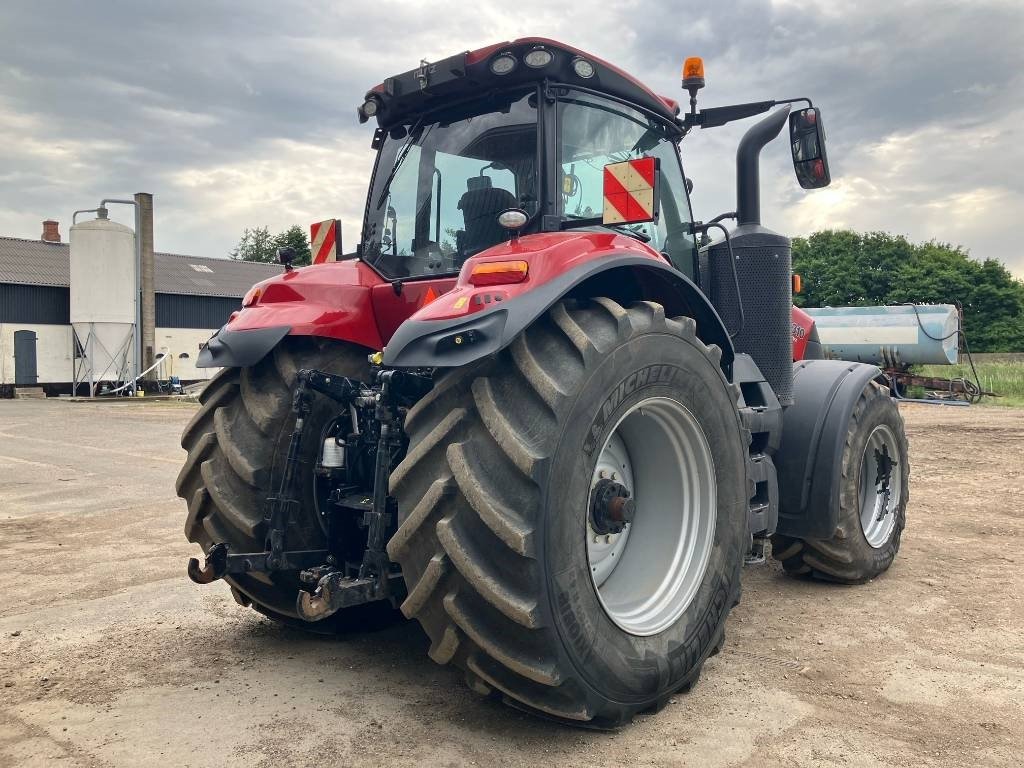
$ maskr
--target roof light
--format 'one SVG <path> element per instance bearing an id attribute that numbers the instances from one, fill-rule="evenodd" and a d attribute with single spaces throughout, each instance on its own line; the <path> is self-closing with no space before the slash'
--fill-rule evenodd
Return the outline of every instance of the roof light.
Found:
<path id="1" fill-rule="evenodd" d="M 546 66 L 551 63 L 554 57 L 550 51 L 539 46 L 527 53 L 524 57 L 524 63 L 531 68 L 541 68 Z"/>
<path id="2" fill-rule="evenodd" d="M 584 58 L 578 57 L 572 61 L 572 67 L 577 76 L 586 79 L 588 79 L 594 76 L 596 71 L 593 64 Z"/>
<path id="3" fill-rule="evenodd" d="M 377 114 L 379 107 L 379 103 L 377 99 L 373 98 L 368 98 L 362 106 L 362 112 L 367 117 L 373 117 Z"/>
<path id="4" fill-rule="evenodd" d="M 468 281 L 472 286 L 488 286 L 523 282 L 528 276 L 528 265 L 526 261 L 516 260 L 518 261 L 500 261 L 479 263 L 473 266 Z"/>
<path id="5" fill-rule="evenodd" d="M 503 53 L 496 57 L 491 61 L 490 68 L 493 74 L 501 76 L 508 74 L 514 70 L 516 66 L 516 59 L 511 54 Z"/>

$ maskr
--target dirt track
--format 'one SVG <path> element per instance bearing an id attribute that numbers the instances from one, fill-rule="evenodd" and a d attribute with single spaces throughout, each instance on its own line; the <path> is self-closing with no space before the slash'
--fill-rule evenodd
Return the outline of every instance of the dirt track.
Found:
<path id="1" fill-rule="evenodd" d="M 729 619 L 726 650 L 707 664 L 701 684 L 665 709 L 613 734 L 572 730 L 536 720 L 471 694 L 457 673 L 428 661 L 424 637 L 413 623 L 326 639 L 284 629 L 233 603 L 224 585 L 194 586 L 184 575 L 185 560 L 194 552 L 181 533 L 184 510 L 172 487 L 182 457 L 176 440 L 192 409 L 168 405 L 90 405 L 61 402 L 0 401 L 0 684 L 0 766 L 194 765 L 427 765 L 618 766 L 638 764 L 684 766 L 1020 766 L 1024 756 L 1024 410 L 905 406 L 913 459 L 912 498 L 902 552 L 888 575 L 861 587 L 846 588 L 791 581 L 773 564 L 746 570 L 744 600 Z"/>

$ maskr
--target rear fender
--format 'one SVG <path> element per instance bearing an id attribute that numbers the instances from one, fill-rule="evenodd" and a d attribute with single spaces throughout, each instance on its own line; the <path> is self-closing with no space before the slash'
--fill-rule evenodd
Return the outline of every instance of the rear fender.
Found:
<path id="1" fill-rule="evenodd" d="M 832 538 L 838 524 L 842 459 L 850 418 L 864 388 L 873 380 L 885 383 L 880 370 L 872 365 L 834 360 L 806 360 L 794 363 L 794 404 L 784 410 L 781 444 L 774 458 L 779 478 L 779 515 L 777 533 L 796 538 Z"/>
<path id="2" fill-rule="evenodd" d="M 405 321 L 397 330 L 384 349 L 384 364 L 395 367 L 452 367 L 465 365 L 504 348 L 560 299 L 605 296 L 625 304 L 647 299 L 662 304 L 669 316 L 686 315 L 695 318 L 699 337 L 707 344 L 715 344 L 722 349 L 721 366 L 731 380 L 734 352 L 728 333 L 714 308 L 694 283 L 662 261 L 626 252 L 608 254 L 578 265 L 532 289 L 512 297 L 502 296 L 501 286 L 482 290 L 488 297 L 482 309 L 472 306 L 477 297 L 468 294 L 482 291 L 462 284 L 426 308 L 443 316 L 458 308 L 469 308 L 468 313 L 425 320 L 423 311 Z"/>
<path id="3" fill-rule="evenodd" d="M 252 288 L 253 303 L 232 315 L 227 324 L 217 331 L 201 351 L 197 361 L 197 367 L 244 367 L 254 365 L 286 336 L 314 336 L 351 342 L 368 349 L 381 349 L 383 345 L 375 319 L 371 290 L 383 280 L 361 262 L 344 261 L 326 263 L 293 270 L 259 283 Z"/>

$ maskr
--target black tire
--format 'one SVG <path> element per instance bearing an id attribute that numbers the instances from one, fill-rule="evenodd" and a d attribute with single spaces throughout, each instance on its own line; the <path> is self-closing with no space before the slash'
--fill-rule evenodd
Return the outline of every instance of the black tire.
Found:
<path id="1" fill-rule="evenodd" d="M 691 318 L 666 319 L 662 306 L 644 301 L 626 310 L 606 298 L 580 303 L 559 303 L 496 357 L 446 375 L 408 414 L 409 453 L 392 475 L 392 490 L 399 502 L 401 525 L 387 547 L 392 559 L 401 564 L 409 594 L 401 611 L 419 620 L 431 640 L 430 658 L 461 667 L 474 691 L 498 694 L 509 704 L 540 715 L 591 727 L 615 727 L 641 711 L 662 706 L 671 694 L 694 684 L 707 657 L 722 647 L 725 619 L 740 595 L 740 569 L 746 536 L 746 441 L 736 408 L 736 394 L 719 369 L 720 350 L 699 341 Z M 597 456 L 587 454 L 603 444 L 618 415 L 647 396 L 668 396 L 689 408 L 706 436 L 715 464 L 717 512 L 713 549 L 699 589 L 686 611 L 665 631 L 645 637 L 625 633 L 605 614 L 590 576 L 586 545 L 587 500 Z"/>
<path id="2" fill-rule="evenodd" d="M 297 371 L 302 368 L 321 369 L 364 381 L 368 379 L 367 351 L 354 345 L 322 339 L 288 337 L 252 367 L 223 369 L 213 378 L 200 396 L 201 407 L 182 433 L 181 446 L 189 453 L 177 479 L 176 491 L 189 504 L 184 533 L 190 542 L 199 543 L 206 552 L 214 543 L 227 542 L 233 552 L 265 551 L 264 503 L 280 481 L 294 419 L 290 408 Z M 296 573 L 252 574 L 225 577 L 237 602 L 278 620 L 320 632 L 339 631 L 352 616 L 344 612 L 334 621 L 307 623 L 296 616 L 295 603 L 299 585 Z M 324 534 L 316 517 L 312 475 L 319 442 L 314 439 L 304 440 L 299 480 L 304 514 L 288 528 L 288 547 L 318 548 L 324 545 Z M 307 434 L 317 435 L 334 412 L 325 398 L 315 398 Z"/>
<path id="3" fill-rule="evenodd" d="M 909 454 L 903 419 L 887 388 L 872 380 L 864 389 L 850 419 L 842 459 L 841 486 L 839 496 L 838 526 L 830 539 L 800 539 L 776 534 L 772 539 L 772 556 L 780 561 L 787 574 L 847 584 L 860 584 L 876 577 L 889 568 L 899 550 L 909 496 Z M 878 425 L 887 425 L 896 438 L 898 449 L 897 464 L 901 464 L 899 501 L 892 513 L 895 517 L 895 523 L 887 539 L 878 548 L 869 544 L 861 524 L 860 513 L 861 461 L 869 435 Z"/>

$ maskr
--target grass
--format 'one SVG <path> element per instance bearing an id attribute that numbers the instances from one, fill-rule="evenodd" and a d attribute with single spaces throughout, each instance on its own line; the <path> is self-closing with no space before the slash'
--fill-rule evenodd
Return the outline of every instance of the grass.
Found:
<path id="1" fill-rule="evenodd" d="M 985 359 L 981 356 L 975 355 L 975 365 L 983 389 L 1001 396 L 996 398 L 983 397 L 982 404 L 1024 407 L 1024 360 L 1010 359 Z M 948 378 L 966 378 L 973 381 L 974 377 L 969 364 L 965 361 L 958 366 L 939 366 L 935 365 L 919 366 L 914 369 L 915 373 L 925 376 Z"/>

